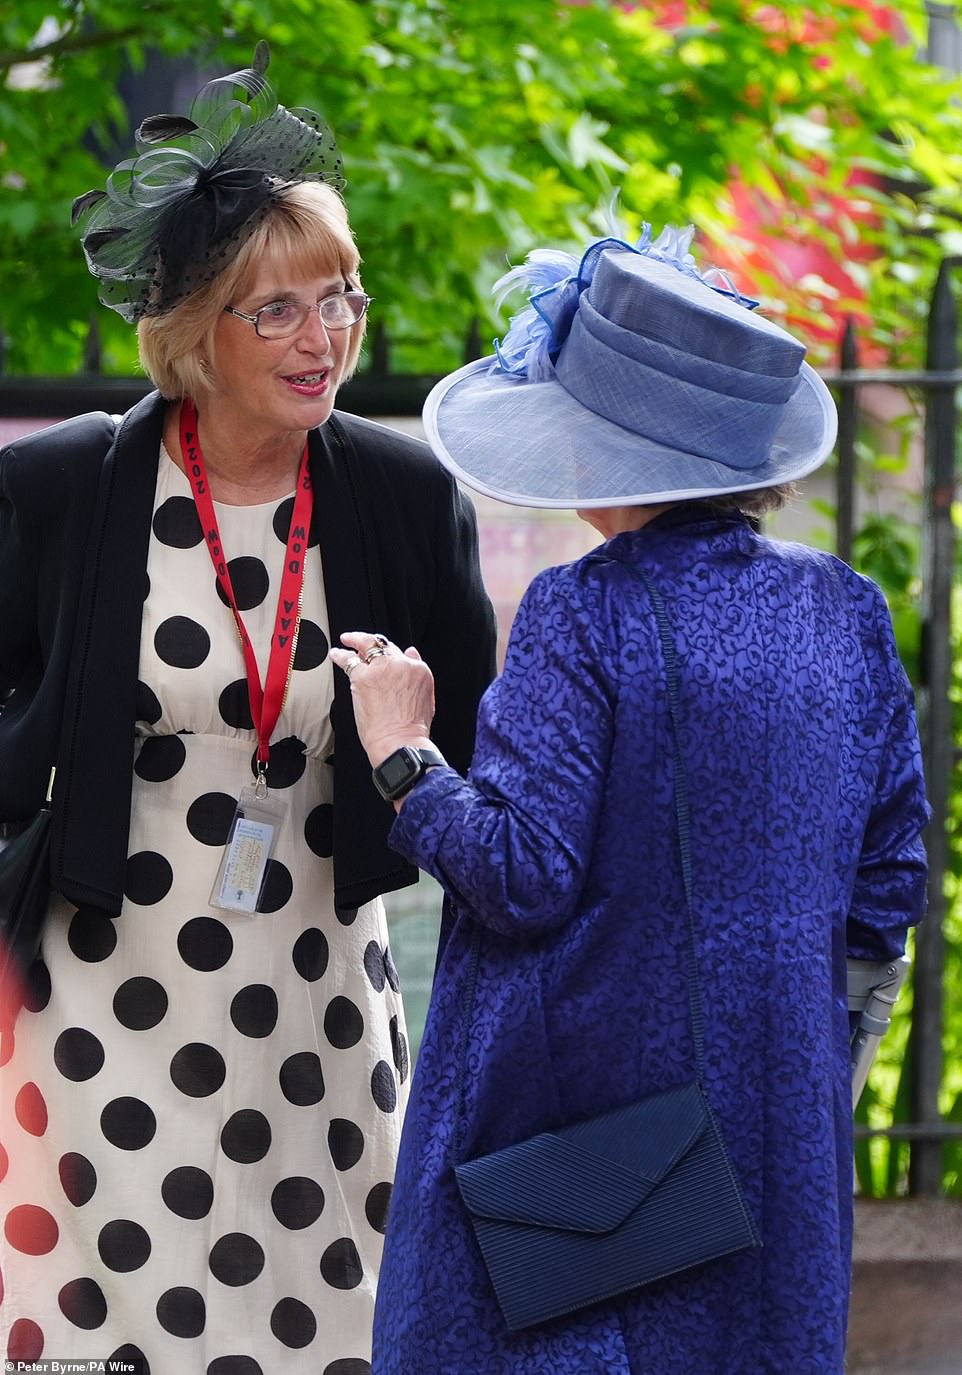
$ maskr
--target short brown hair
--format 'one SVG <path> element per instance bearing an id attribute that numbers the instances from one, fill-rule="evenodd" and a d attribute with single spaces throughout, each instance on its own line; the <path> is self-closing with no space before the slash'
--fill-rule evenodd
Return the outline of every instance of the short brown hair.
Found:
<path id="1" fill-rule="evenodd" d="M 214 352 L 214 332 L 225 307 L 248 290 L 265 253 L 289 262 L 306 275 L 326 275 L 338 271 L 352 286 L 360 287 L 359 256 L 342 199 L 334 189 L 322 182 L 284 183 L 276 189 L 269 210 L 236 255 L 219 275 L 167 312 L 143 318 L 138 325 L 138 341 L 141 364 L 166 399 L 198 398 L 211 389 L 210 365 Z M 356 365 L 365 330 L 366 317 L 351 328 L 352 338 L 344 374 L 348 377 Z"/>

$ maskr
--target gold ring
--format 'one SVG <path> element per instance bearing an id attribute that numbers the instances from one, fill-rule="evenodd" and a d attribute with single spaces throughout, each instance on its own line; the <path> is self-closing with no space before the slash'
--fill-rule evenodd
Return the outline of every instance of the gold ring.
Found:
<path id="1" fill-rule="evenodd" d="M 349 678 L 354 670 L 360 665 L 361 660 L 356 654 L 344 664 L 344 668 Z"/>
<path id="2" fill-rule="evenodd" d="M 383 646 L 378 644 L 371 647 L 364 656 L 364 664 L 370 664 L 374 658 L 386 655 L 388 650 Z"/>

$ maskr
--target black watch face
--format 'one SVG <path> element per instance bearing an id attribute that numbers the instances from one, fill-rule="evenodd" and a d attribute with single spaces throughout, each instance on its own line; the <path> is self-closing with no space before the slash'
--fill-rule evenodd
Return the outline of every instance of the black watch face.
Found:
<path id="1" fill-rule="evenodd" d="M 392 792 L 417 775 L 418 771 L 418 764 L 406 751 L 400 750 L 392 754 L 378 769 L 378 775 L 384 787 L 388 792 Z"/>

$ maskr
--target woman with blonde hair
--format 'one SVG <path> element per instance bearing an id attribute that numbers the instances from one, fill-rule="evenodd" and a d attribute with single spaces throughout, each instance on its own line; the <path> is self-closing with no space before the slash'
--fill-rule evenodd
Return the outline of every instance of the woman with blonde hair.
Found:
<path id="1" fill-rule="evenodd" d="M 416 871 L 386 847 L 391 812 L 376 793 L 328 647 L 346 629 L 372 620 L 432 658 L 446 699 L 437 734 L 448 757 L 467 767 L 478 699 L 493 670 L 494 620 L 480 580 L 473 509 L 423 443 L 333 409 L 358 360 L 368 309 L 330 133 L 313 112 L 279 107 L 264 76 L 268 52 L 260 44 L 252 68 L 209 83 L 185 117 L 157 116 L 140 126 L 137 153 L 75 206 L 85 251 L 104 303 L 138 326 L 141 357 L 157 389 L 120 419 L 87 414 L 15 443 L 0 455 L 0 682 L 10 693 L 0 723 L 0 816 L 18 824 L 37 812 L 55 764 L 49 908 L 0 1075 L 4 1176 L 0 1185 L 3 1349 L 10 1359 L 128 1357 L 139 1371 L 223 1375 L 360 1375 L 369 1369 L 373 1302 L 410 1062 L 381 894 L 416 881 Z"/>

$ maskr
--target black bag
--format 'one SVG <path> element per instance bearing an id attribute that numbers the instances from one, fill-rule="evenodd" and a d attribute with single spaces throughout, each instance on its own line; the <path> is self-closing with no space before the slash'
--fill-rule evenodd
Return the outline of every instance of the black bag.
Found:
<path id="1" fill-rule="evenodd" d="M 52 770 L 47 800 L 31 822 L 0 849 L 0 1019 L 11 1025 L 19 1009 L 21 985 L 24 975 L 39 953 L 45 917 L 51 890 L 50 863 Z"/>
<path id="2" fill-rule="evenodd" d="M 484 1156 L 455 1164 L 456 1178 L 501 1310 L 509 1330 L 517 1330 L 561 1316 L 681 1271 L 762 1244 L 702 1084 L 704 1077 L 704 1025 L 691 893 L 690 820 L 678 725 L 677 664 L 661 596 L 642 572 L 656 614 L 665 662 L 673 738 L 676 811 L 687 912 L 687 955 L 695 1079 L 593 1118 L 540 1134 Z M 473 1006 L 479 932 L 469 975 L 467 1028 Z"/>

